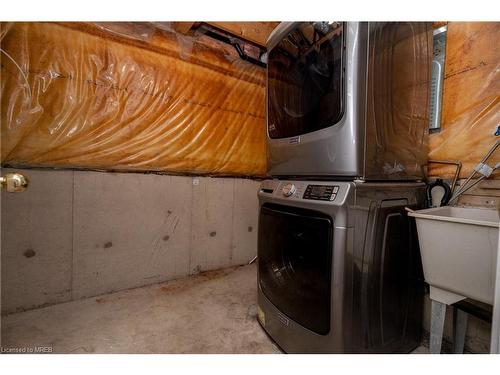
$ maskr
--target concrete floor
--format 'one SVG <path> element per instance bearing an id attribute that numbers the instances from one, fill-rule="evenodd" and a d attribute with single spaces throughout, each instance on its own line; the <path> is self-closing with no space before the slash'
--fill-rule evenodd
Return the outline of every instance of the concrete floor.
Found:
<path id="1" fill-rule="evenodd" d="M 270 340 L 258 323 L 256 317 L 256 266 L 252 265 L 207 272 L 196 276 L 76 301 L 51 306 L 44 308 L 9 315 L 2 318 L 2 347 L 12 347 L 52 346 L 55 353 L 281 353 L 280 349 Z"/>
<path id="2" fill-rule="evenodd" d="M 191 277 L 91 298 L 74 301 L 2 317 L 2 348 L 50 346 L 55 353 L 282 353 L 263 330 L 256 320 L 256 266 L 251 265 L 208 272 Z M 413 353 L 428 353 L 428 348 L 422 346 Z"/>

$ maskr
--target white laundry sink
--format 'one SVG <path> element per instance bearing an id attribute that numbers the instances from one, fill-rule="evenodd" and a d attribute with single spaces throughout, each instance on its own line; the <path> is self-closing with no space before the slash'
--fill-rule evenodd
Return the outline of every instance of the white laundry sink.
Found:
<path id="1" fill-rule="evenodd" d="M 409 215 L 416 218 L 417 227 L 425 280 L 431 287 L 431 299 L 444 303 L 449 305 L 465 298 L 469 298 L 493 305 L 497 259 L 499 219 L 498 210 L 479 208 L 446 206 L 410 212 Z"/>

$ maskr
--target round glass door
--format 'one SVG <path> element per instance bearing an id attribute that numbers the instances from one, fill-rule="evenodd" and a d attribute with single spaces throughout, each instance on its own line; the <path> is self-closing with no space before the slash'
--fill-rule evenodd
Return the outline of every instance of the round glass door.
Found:
<path id="1" fill-rule="evenodd" d="M 260 213 L 258 250 L 259 270 L 259 284 L 266 297 L 283 313 L 299 324 L 319 334 L 326 334 L 330 331 L 331 283 L 332 261 L 333 225 L 332 217 L 316 211 L 272 204 L 264 204 Z"/>

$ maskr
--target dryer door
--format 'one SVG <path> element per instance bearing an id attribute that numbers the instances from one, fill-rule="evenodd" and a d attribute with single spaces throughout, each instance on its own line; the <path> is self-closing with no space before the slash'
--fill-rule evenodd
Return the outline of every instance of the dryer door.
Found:
<path id="1" fill-rule="evenodd" d="M 287 138 L 301 135 L 335 125 L 343 116 L 343 78 L 344 70 L 342 65 L 343 43 L 343 24 L 336 22 L 304 22 L 299 24 L 269 52 L 268 63 L 268 133 L 270 138 Z"/>
<path id="2" fill-rule="evenodd" d="M 258 248 L 259 282 L 260 288 L 266 297 L 281 311 L 291 319 L 311 331 L 324 335 L 330 331 L 330 312 L 332 265 L 333 219 L 329 216 L 320 212 L 287 206 L 266 203 L 262 207 L 260 213 Z"/>

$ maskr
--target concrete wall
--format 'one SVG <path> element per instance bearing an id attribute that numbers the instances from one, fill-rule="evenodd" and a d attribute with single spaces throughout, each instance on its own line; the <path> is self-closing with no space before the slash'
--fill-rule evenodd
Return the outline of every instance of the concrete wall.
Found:
<path id="1" fill-rule="evenodd" d="M 31 183 L 27 191 L 20 194 L 10 194 L 2 191 L 1 265 L 2 313 L 8 313 L 168 280 L 203 271 L 247 263 L 256 255 L 258 209 L 257 190 L 260 182 L 246 179 L 191 177 L 128 173 L 109 173 L 61 170 L 20 170 L 31 178 Z M 10 171 L 4 168 L 3 173 Z"/>

